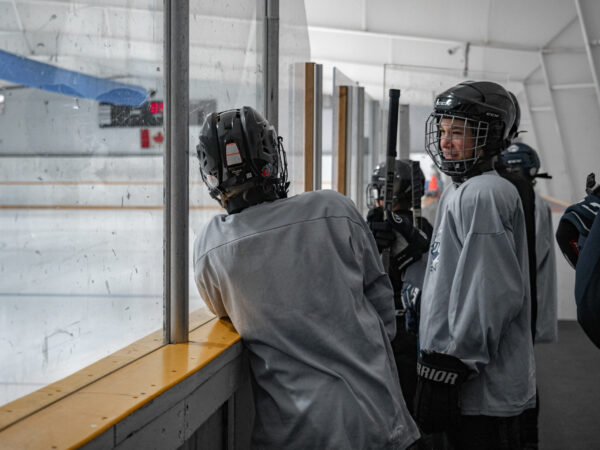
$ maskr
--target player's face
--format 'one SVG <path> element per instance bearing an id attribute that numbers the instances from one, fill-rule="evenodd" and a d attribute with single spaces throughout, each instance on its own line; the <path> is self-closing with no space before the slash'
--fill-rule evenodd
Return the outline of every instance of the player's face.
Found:
<path id="1" fill-rule="evenodd" d="M 440 144 L 444 159 L 449 160 L 461 160 L 473 158 L 475 150 L 476 139 L 473 137 L 472 130 L 464 120 L 448 118 L 442 118 L 439 126 L 440 134 Z"/>

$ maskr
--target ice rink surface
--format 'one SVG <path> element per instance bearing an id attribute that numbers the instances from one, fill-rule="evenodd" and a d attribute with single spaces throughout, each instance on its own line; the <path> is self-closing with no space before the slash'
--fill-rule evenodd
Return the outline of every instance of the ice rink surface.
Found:
<path id="1" fill-rule="evenodd" d="M 0 341 L 0 405 L 10 401 L 70 374 L 161 328 L 163 317 L 163 215 L 161 209 L 83 209 L 0 209 Z M 209 217 L 219 212 L 215 209 L 190 211 L 190 311 L 204 307 L 193 281 L 192 262 L 192 249 L 195 233 Z"/>

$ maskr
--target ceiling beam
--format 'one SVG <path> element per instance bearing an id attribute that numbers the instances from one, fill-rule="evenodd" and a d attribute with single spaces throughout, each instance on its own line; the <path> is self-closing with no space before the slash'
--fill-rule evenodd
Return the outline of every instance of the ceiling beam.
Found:
<path id="1" fill-rule="evenodd" d="M 412 41 L 453 46 L 466 44 L 466 42 L 455 40 L 449 40 L 410 35 L 406 35 L 394 33 L 384 33 L 372 31 L 366 31 L 354 29 L 349 29 L 333 27 L 313 26 L 308 26 L 308 31 L 323 32 L 338 34 L 342 34 L 366 37 L 376 37 L 388 39 L 392 39 Z M 521 52 L 534 53 L 537 55 L 540 50 L 537 46 L 516 45 L 494 41 L 484 42 L 475 41 L 470 43 L 471 47 L 489 48 Z"/>

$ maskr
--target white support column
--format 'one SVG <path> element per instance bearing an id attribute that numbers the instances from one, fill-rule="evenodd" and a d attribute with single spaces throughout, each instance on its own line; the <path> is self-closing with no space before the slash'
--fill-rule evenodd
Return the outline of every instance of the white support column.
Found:
<path id="1" fill-rule="evenodd" d="M 562 162 L 562 166 L 565 170 L 564 174 L 567 178 L 565 185 L 572 191 L 569 194 L 568 198 L 561 198 L 561 200 L 569 201 L 573 199 L 576 189 L 574 181 L 575 175 L 571 168 L 570 159 L 570 148 L 565 144 L 565 140 L 563 136 L 563 129 L 568 125 L 563 121 L 565 120 L 563 111 L 557 111 L 555 99 L 556 94 L 552 90 L 552 82 L 548 70 L 546 61 L 547 56 L 540 52 L 541 68 L 549 95 L 553 120 L 555 124 L 558 141 L 562 150 L 560 153 Z"/>
<path id="2" fill-rule="evenodd" d="M 566 172 L 562 162 L 564 152 L 550 99 L 550 94 L 540 68 L 530 75 L 524 82 L 524 96 L 526 100 L 526 105 L 521 105 L 522 112 L 526 108 L 529 113 L 531 124 L 530 130 L 522 121 L 521 129 L 528 132 L 520 135 L 520 140 L 531 146 L 538 152 L 543 168 L 555 177 L 551 182 L 539 183 L 543 193 L 556 197 L 566 190 L 570 190 L 569 176 Z M 530 135 L 531 129 L 534 129 L 535 139 Z"/>
<path id="3" fill-rule="evenodd" d="M 597 101 L 600 107 L 600 86 L 599 82 L 600 64 L 600 3 L 596 0 L 575 0 L 576 6 L 585 46 L 586 53 L 590 67 L 593 81 L 596 92 Z"/>
<path id="4" fill-rule="evenodd" d="M 551 108 L 543 106 L 532 107 L 530 97 L 528 92 L 529 88 L 526 79 L 522 85 L 522 90 L 517 96 L 521 111 L 521 124 L 519 131 L 524 132 L 518 136 L 518 142 L 525 142 L 537 151 L 541 162 L 542 171 L 552 174 L 552 169 L 554 158 L 550 158 L 546 152 L 541 152 L 539 144 L 540 140 L 538 136 L 540 130 L 536 124 L 534 118 L 540 112 L 552 112 Z M 557 192 L 554 183 L 543 180 L 537 184 L 537 190 L 539 193 L 556 197 Z"/>
<path id="5" fill-rule="evenodd" d="M 551 40 L 540 53 L 541 66 L 550 96 L 551 107 L 554 113 L 560 143 L 562 147 L 561 166 L 552 183 L 564 188 L 559 191 L 558 197 L 562 200 L 569 202 L 575 201 L 583 195 L 586 175 L 598 166 L 597 152 L 590 152 L 589 149 L 595 149 L 600 141 L 600 105 L 596 91 L 596 83 L 581 31 L 582 27 L 578 15 L 575 19 Z M 575 4 L 579 8 L 590 3 L 585 0 Z M 583 52 L 565 51 L 560 49 L 572 49 L 581 48 Z M 586 17 L 593 12 L 580 10 L 579 14 L 585 13 Z"/>

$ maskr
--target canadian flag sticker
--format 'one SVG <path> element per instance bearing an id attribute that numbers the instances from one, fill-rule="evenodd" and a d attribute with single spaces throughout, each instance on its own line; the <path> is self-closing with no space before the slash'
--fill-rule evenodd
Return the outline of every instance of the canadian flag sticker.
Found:
<path id="1" fill-rule="evenodd" d="M 226 160 L 227 166 L 230 166 L 243 163 L 237 144 L 233 142 L 226 144 Z"/>

